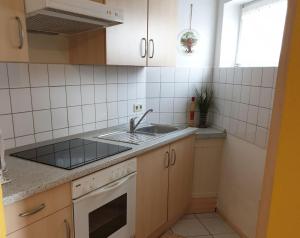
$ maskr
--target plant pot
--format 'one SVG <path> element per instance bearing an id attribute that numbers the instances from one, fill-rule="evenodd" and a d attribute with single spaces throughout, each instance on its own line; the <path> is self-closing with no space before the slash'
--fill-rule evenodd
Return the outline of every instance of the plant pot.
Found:
<path id="1" fill-rule="evenodd" d="M 208 120 L 208 113 L 201 113 L 200 111 L 199 120 L 199 128 L 207 128 L 208 126 L 208 122 L 207 124 Z"/>

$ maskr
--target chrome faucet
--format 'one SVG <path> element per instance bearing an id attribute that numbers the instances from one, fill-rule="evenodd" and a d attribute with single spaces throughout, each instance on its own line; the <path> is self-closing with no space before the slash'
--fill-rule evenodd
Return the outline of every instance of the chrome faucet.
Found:
<path id="1" fill-rule="evenodd" d="M 147 110 L 136 124 L 135 123 L 135 119 L 136 121 L 137 117 L 131 118 L 130 121 L 130 128 L 129 132 L 132 133 L 134 133 L 139 124 L 140 124 L 145 117 L 148 113 L 153 112 L 153 109 L 148 109 L 150 110 Z"/>

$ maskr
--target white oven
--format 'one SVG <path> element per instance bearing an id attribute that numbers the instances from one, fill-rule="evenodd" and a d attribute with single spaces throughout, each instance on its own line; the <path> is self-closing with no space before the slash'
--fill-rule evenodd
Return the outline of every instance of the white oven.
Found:
<path id="1" fill-rule="evenodd" d="M 132 159 L 113 166 L 72 182 L 72 191 L 74 211 L 75 238 L 132 238 L 135 234 L 135 214 L 136 192 L 136 159 Z"/>

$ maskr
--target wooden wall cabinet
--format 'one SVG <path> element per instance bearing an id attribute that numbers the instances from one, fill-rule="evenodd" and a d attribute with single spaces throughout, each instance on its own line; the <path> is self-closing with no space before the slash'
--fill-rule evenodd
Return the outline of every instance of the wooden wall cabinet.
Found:
<path id="1" fill-rule="evenodd" d="M 19 62 L 24 62 L 29 60 L 28 51 L 28 46 L 26 30 L 25 15 L 24 8 L 24 4 L 23 0 L 0 0 L 0 27 L 1 31 L 0 44 L 0 61 Z"/>
<path id="2" fill-rule="evenodd" d="M 171 224 L 181 217 L 187 210 L 191 200 L 192 190 L 193 163 L 194 149 L 194 136 L 191 136 L 141 156 L 138 159 L 137 192 L 137 205 L 136 228 L 136 238 L 144 238 L 149 237 L 162 227 L 168 223 Z"/>

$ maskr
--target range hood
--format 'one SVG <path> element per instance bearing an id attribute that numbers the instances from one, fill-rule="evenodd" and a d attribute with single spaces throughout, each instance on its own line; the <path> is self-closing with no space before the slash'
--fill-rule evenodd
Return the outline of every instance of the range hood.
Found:
<path id="1" fill-rule="evenodd" d="M 25 0 L 26 16 L 27 29 L 30 31 L 54 34 L 75 34 L 83 32 L 95 30 L 99 28 L 107 27 L 123 23 L 123 13 L 121 10 L 113 9 L 104 4 L 103 4 L 89 0 Z"/>

